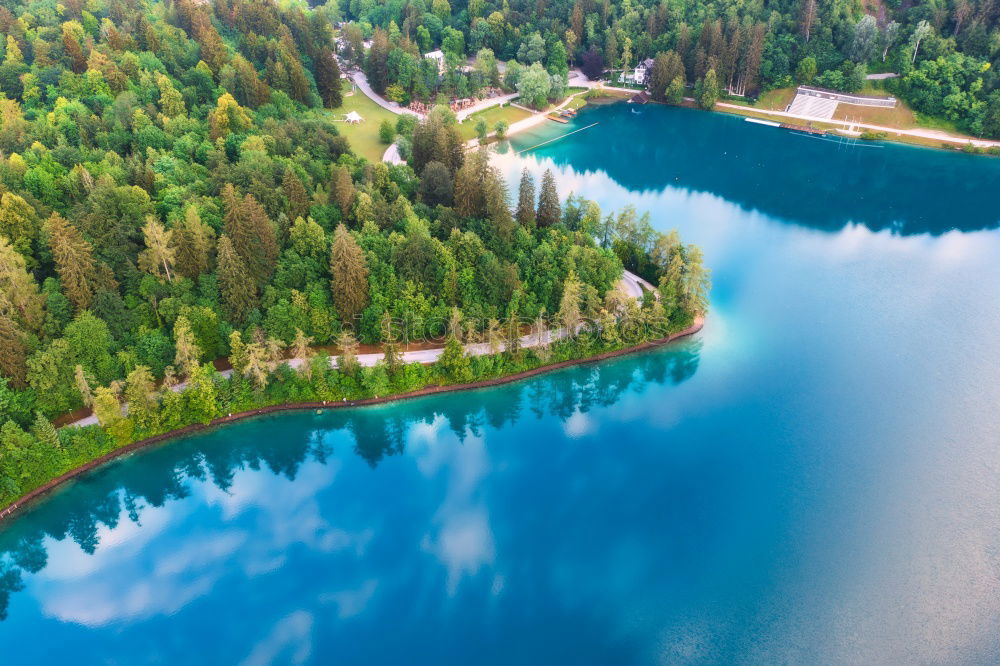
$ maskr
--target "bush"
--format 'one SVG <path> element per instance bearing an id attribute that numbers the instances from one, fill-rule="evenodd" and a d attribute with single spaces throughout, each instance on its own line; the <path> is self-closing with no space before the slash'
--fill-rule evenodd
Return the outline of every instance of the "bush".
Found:
<path id="1" fill-rule="evenodd" d="M 396 135 L 396 130 L 392 123 L 388 120 L 383 120 L 379 127 L 379 137 L 382 142 L 387 145 L 391 144 L 394 140 Z"/>

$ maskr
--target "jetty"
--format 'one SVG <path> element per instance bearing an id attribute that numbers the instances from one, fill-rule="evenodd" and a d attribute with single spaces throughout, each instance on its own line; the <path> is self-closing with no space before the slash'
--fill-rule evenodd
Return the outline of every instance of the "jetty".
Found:
<path id="1" fill-rule="evenodd" d="M 805 125 L 801 125 L 790 123 L 781 123 L 780 128 L 818 135 L 825 135 L 827 130 L 818 129 Z"/>

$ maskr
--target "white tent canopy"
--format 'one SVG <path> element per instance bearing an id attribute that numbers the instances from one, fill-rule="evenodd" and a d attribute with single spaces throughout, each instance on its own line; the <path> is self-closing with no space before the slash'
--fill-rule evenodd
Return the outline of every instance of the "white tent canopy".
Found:
<path id="1" fill-rule="evenodd" d="M 345 118 L 346 122 L 354 124 L 362 122 L 364 120 L 362 116 L 355 111 L 352 111 L 347 114 Z"/>

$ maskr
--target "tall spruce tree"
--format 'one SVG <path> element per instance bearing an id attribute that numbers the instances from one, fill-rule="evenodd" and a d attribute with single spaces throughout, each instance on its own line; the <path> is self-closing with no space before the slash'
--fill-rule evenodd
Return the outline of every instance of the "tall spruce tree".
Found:
<path id="1" fill-rule="evenodd" d="M 192 205 L 186 210 L 185 219 L 173 229 L 173 245 L 175 253 L 175 268 L 180 275 L 194 280 L 200 275 L 209 271 L 212 251 L 214 246 L 215 234 L 213 229 L 201 221 L 196 207 Z"/>
<path id="2" fill-rule="evenodd" d="M 331 194 L 334 201 L 340 209 L 342 219 L 349 219 L 352 213 L 356 196 L 356 192 L 350 172 L 347 167 L 341 166 L 336 166 L 332 169 L 331 180 Z"/>
<path id="3" fill-rule="evenodd" d="M 224 226 L 226 235 L 230 237 L 233 247 L 242 259 L 247 270 L 256 283 L 261 286 L 267 283 L 275 269 L 279 251 L 275 230 L 262 207 L 250 193 L 240 199 L 231 183 L 223 188 L 222 195 L 225 206 L 225 217 Z"/>
<path id="4" fill-rule="evenodd" d="M 334 303 L 343 324 L 352 323 L 354 319 L 368 303 L 368 268 L 364 253 L 344 224 L 339 224 L 335 231 L 330 261 L 331 289 Z"/>
<path id="5" fill-rule="evenodd" d="M 0 313 L 0 377 L 9 379 L 14 389 L 24 389 L 27 385 L 27 370 L 26 363 L 28 353 L 25 334 L 12 318 Z"/>
<path id="6" fill-rule="evenodd" d="M 343 102 L 342 90 L 341 71 L 334 53 L 328 48 L 323 47 L 319 52 L 314 64 L 314 74 L 318 91 L 326 108 L 336 108 L 341 106 Z"/>
<path id="7" fill-rule="evenodd" d="M 38 331 L 44 320 L 43 298 L 34 279 L 27 270 L 25 258 L 15 250 L 14 246 L 10 245 L 5 237 L 0 236 L 0 315 L 8 316 L 25 328 L 34 331 Z"/>
<path id="8" fill-rule="evenodd" d="M 242 324 L 253 309 L 256 298 L 255 282 L 251 277 L 242 258 L 227 235 L 223 235 L 220 239 L 218 246 L 218 283 L 227 315 L 237 323 Z"/>
<path id="9" fill-rule="evenodd" d="M 515 215 L 517 222 L 523 226 L 529 227 L 533 227 L 536 221 L 535 204 L 535 187 L 534 180 L 527 168 L 523 168 L 519 188 L 518 204 Z"/>
<path id="10" fill-rule="evenodd" d="M 66 295 L 77 310 L 86 309 L 90 304 L 100 285 L 100 278 L 92 247 L 84 238 L 81 233 L 64 218 L 57 213 L 53 213 L 45 224 L 45 228 L 58 274 Z"/>
<path id="11" fill-rule="evenodd" d="M 554 177 L 551 170 L 547 169 L 543 175 L 536 218 L 539 227 L 547 227 L 558 223 L 561 216 L 560 203 Z"/>

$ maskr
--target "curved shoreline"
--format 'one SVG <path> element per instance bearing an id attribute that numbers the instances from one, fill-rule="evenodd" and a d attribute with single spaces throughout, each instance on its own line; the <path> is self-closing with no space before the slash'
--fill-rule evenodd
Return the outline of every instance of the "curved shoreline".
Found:
<path id="1" fill-rule="evenodd" d="M 518 381 L 573 366 L 591 364 L 618 357 L 655 349 L 698 332 L 703 328 L 705 319 L 702 315 L 688 328 L 660 339 L 579 359 L 571 359 L 496 378 L 469 383 L 430 386 L 414 391 L 382 397 L 340 402 L 308 402 L 279 404 L 232 414 L 214 419 L 208 424 L 197 423 L 128 444 L 69 471 L 32 490 L 0 511 L 0 530 L 5 522 L 63 484 L 117 459 L 142 449 L 174 439 L 201 432 L 220 426 L 260 416 L 279 412 L 315 409 L 319 410 L 369 406 L 418 398 L 437 394 L 494 387 Z"/>

